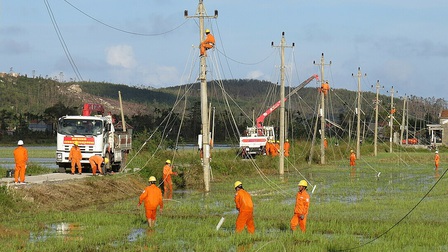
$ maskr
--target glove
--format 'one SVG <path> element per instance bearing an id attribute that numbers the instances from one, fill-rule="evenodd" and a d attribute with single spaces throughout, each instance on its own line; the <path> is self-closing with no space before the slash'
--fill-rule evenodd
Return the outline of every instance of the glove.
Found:
<path id="1" fill-rule="evenodd" d="M 141 203 L 137 203 L 139 204 L 136 206 L 140 207 L 141 205 Z"/>
<path id="2" fill-rule="evenodd" d="M 298 217 L 302 220 L 303 220 L 305 216 L 303 214 Z"/>

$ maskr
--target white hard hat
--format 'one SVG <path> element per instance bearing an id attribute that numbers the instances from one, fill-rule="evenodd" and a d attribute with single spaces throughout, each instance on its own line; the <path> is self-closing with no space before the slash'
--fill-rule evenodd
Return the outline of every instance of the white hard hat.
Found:
<path id="1" fill-rule="evenodd" d="M 17 144 L 18 145 L 23 145 L 24 144 L 22 140 L 19 140 Z"/>
<path id="2" fill-rule="evenodd" d="M 438 152 L 436 149 L 435 153 L 437 154 Z"/>

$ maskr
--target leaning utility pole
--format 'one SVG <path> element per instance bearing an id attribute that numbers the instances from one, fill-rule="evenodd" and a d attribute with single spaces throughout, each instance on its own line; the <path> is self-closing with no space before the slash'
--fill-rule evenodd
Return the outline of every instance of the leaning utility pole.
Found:
<path id="1" fill-rule="evenodd" d="M 321 150 L 321 164 L 325 164 L 326 163 L 325 158 L 325 148 L 324 144 L 325 136 L 325 126 L 326 122 L 325 115 L 325 95 L 324 90 L 321 90 L 321 100 L 319 112 L 320 116 L 320 126 L 321 140 L 320 144 Z M 324 75 L 324 67 L 326 64 L 324 62 L 324 53 L 322 53 L 321 58 L 320 64 L 316 64 L 321 66 L 321 71 L 321 88 L 325 82 Z M 327 65 L 331 65 L 331 60 L 329 64 L 327 64 Z M 316 65 L 315 61 L 312 63 Z M 313 153 L 309 154 L 312 155 L 312 154 Z"/>
<path id="2" fill-rule="evenodd" d="M 380 84 L 379 80 L 377 80 L 376 87 L 376 92 L 375 109 L 375 121 L 374 138 L 374 156 L 377 156 L 377 152 L 378 132 L 378 118 L 379 110 L 378 112 L 379 102 L 379 94 Z"/>
<path id="3" fill-rule="evenodd" d="M 280 47 L 281 53 L 281 64 L 280 71 L 281 79 L 280 84 L 281 82 L 280 93 L 280 133 L 279 137 L 280 143 L 280 149 L 279 168 L 279 172 L 280 176 L 284 176 L 284 152 L 285 130 L 285 87 L 284 89 L 285 81 L 285 71 L 284 48 L 287 47 L 294 47 L 294 43 L 290 46 L 286 46 L 286 42 L 284 36 L 285 32 L 282 32 L 282 36 L 280 46 L 274 46 L 274 42 L 271 42 L 271 46 L 274 47 Z"/>
<path id="4" fill-rule="evenodd" d="M 360 134 L 361 128 L 360 130 L 361 114 L 361 79 L 362 73 L 361 75 L 360 67 L 358 67 L 357 80 L 358 85 L 357 102 L 357 107 L 356 111 L 357 115 L 357 137 L 356 152 L 356 156 L 358 160 L 360 157 Z M 354 76 L 353 73 L 352 76 Z"/>
<path id="5" fill-rule="evenodd" d="M 202 134 L 203 168 L 204 175 L 205 191 L 209 193 L 210 189 L 210 132 L 208 106 L 207 96 L 206 67 L 206 57 L 200 57 L 200 72 L 199 79 L 201 83 L 201 110 L 202 130 Z M 195 16 L 188 16 L 188 12 L 186 9 L 184 12 L 184 18 L 198 18 L 199 20 L 200 40 L 200 44 L 204 38 L 204 18 L 218 18 L 218 12 L 216 9 L 213 16 L 206 16 L 205 9 L 203 4 L 203 0 L 199 0 L 197 11 Z"/>

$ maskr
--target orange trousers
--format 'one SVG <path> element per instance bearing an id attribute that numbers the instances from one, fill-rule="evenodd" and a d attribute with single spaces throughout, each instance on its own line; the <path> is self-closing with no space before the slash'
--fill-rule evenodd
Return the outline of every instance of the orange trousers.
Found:
<path id="1" fill-rule="evenodd" d="M 200 55 L 204 55 L 206 50 L 210 49 L 214 47 L 212 44 L 206 43 L 202 43 L 200 49 Z"/>
<path id="2" fill-rule="evenodd" d="M 439 167 L 439 161 L 436 161 L 435 164 L 435 169 L 438 169 Z"/>
<path id="3" fill-rule="evenodd" d="M 290 222 L 290 227 L 292 231 L 296 230 L 296 226 L 297 228 L 298 224 L 303 233 L 305 233 L 306 229 L 306 218 L 307 218 L 306 214 L 303 220 L 300 219 L 300 215 L 295 213 Z"/>
<path id="4" fill-rule="evenodd" d="M 75 164 L 78 168 L 78 173 L 82 173 L 82 168 L 80 160 L 78 160 L 72 159 L 71 162 L 71 173 L 75 173 Z"/>
<path id="5" fill-rule="evenodd" d="M 15 169 L 14 176 L 15 182 L 25 182 L 25 181 L 26 163 L 22 163 L 20 164 L 16 164 Z M 19 179 L 20 177 L 20 181 Z"/>
<path id="6" fill-rule="evenodd" d="M 164 183 L 163 181 L 164 187 L 164 198 L 171 199 L 172 197 L 173 188 L 172 184 L 172 180 L 171 176 L 168 176 L 164 178 Z"/>
<path id="7" fill-rule="evenodd" d="M 253 216 L 253 212 L 240 212 L 237 218 L 236 223 L 236 232 L 238 233 L 243 231 L 245 227 L 246 225 L 247 227 L 247 231 L 252 234 L 255 232 L 255 228 Z"/>
<path id="8" fill-rule="evenodd" d="M 100 173 L 103 174 L 101 166 L 101 162 L 100 164 L 96 164 L 93 160 L 90 160 L 90 164 L 92 169 L 92 173 L 95 177 L 96 173 L 96 172 L 98 169 Z"/>
<path id="9" fill-rule="evenodd" d="M 153 210 L 147 209 L 145 207 L 145 214 L 147 219 L 156 220 L 156 218 L 157 210 Z"/>

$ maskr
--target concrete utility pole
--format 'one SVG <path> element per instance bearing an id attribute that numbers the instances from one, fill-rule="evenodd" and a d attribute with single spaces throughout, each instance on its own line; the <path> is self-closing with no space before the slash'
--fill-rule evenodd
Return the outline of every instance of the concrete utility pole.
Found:
<path id="1" fill-rule="evenodd" d="M 403 108 L 402 121 L 401 125 L 400 144 L 401 146 L 403 143 L 403 141 L 404 131 L 407 130 L 407 125 L 405 124 L 406 114 L 407 98 L 406 93 L 404 99 L 403 104 Z M 407 146 L 408 142 L 407 137 L 405 143 Z"/>
<path id="2" fill-rule="evenodd" d="M 325 126 L 326 122 L 325 115 L 325 95 L 322 89 L 321 92 L 321 100 L 319 112 L 320 116 L 320 126 L 321 140 L 320 144 L 321 150 L 321 164 L 325 164 L 326 163 L 325 154 L 325 148 L 324 144 L 325 136 Z M 324 57 L 324 53 L 322 53 L 321 58 L 320 64 L 316 64 L 321 66 L 321 71 L 321 88 L 325 82 L 324 75 L 324 68 L 325 64 Z M 331 60 L 329 64 L 326 65 L 330 65 L 331 65 Z M 316 65 L 315 61 L 312 63 Z"/>
<path id="3" fill-rule="evenodd" d="M 379 102 L 379 89 L 381 88 L 379 80 L 377 80 L 376 87 L 376 91 L 375 110 L 375 120 L 374 139 L 374 156 L 377 156 L 377 152 L 378 146 L 377 148 L 378 136 L 378 118 L 379 110 L 378 112 Z"/>
<path id="4" fill-rule="evenodd" d="M 210 191 L 210 130 L 210 120 L 208 110 L 207 91 L 206 72 L 206 57 L 200 57 L 200 74 L 199 79 L 201 83 L 201 110 L 202 130 L 202 134 L 203 168 L 204 175 L 205 191 L 208 192 Z M 218 12 L 219 11 L 215 10 L 214 16 L 206 16 L 205 9 L 203 4 L 203 0 L 199 0 L 197 11 L 195 16 L 188 16 L 188 12 L 186 9 L 184 12 L 184 18 L 199 18 L 200 43 L 204 40 L 204 18 L 218 18 Z"/>
<path id="5" fill-rule="evenodd" d="M 271 46 L 274 47 L 280 47 L 281 53 L 281 64 L 280 71 L 281 79 L 280 84 L 281 82 L 280 93 L 280 133 L 279 137 L 280 143 L 280 149 L 279 168 L 279 172 L 280 176 L 284 176 L 284 153 L 285 131 L 285 87 L 284 89 L 285 81 L 285 68 L 284 51 L 285 47 L 294 47 L 294 43 L 290 46 L 286 46 L 285 36 L 284 38 L 285 33 L 283 31 L 280 46 L 274 46 L 274 42 L 271 42 Z"/>
<path id="6" fill-rule="evenodd" d="M 393 99 L 394 93 L 394 88 L 392 85 L 391 89 L 390 94 L 391 92 L 391 100 L 390 117 L 390 123 L 389 121 L 390 127 L 390 148 L 389 152 L 392 153 L 393 151 L 392 145 L 393 141 L 393 123 L 394 113 L 395 111 Z"/>
<path id="7" fill-rule="evenodd" d="M 356 153 L 357 159 L 359 159 L 361 154 L 360 151 L 360 135 L 361 129 L 360 125 L 361 119 L 361 80 L 362 73 L 361 75 L 360 67 L 358 67 L 357 80 L 358 85 L 357 102 L 357 107 L 356 111 L 357 115 L 357 136 Z M 351 75 L 354 76 L 354 74 Z"/>

